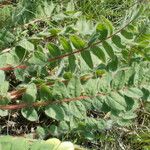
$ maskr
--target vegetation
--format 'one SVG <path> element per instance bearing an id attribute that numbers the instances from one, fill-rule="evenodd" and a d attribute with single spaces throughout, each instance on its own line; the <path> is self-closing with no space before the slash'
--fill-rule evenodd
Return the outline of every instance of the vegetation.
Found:
<path id="1" fill-rule="evenodd" d="M 50 146 L 58 146 L 59 140 L 66 141 L 73 146 L 67 150 L 75 149 L 72 143 L 85 147 L 85 149 L 139 149 L 150 150 L 150 127 L 149 123 L 150 119 L 150 43 L 150 16 L 149 12 L 150 6 L 148 0 L 139 1 L 123 0 L 102 0 L 64 1 L 53 0 L 55 1 L 34 0 L 8 1 L 2 0 L 0 6 L 0 13 L 2 17 L 0 19 L 0 115 L 0 131 L 1 135 L 22 136 L 28 139 L 6 136 L 0 137 L 0 149 L 5 147 L 7 141 L 9 146 L 16 149 L 15 145 L 28 149 L 51 149 Z M 44 142 L 48 139 L 52 139 L 50 143 Z M 84 149 L 77 146 L 77 149 Z M 53 140 L 54 137 L 59 139 Z"/>

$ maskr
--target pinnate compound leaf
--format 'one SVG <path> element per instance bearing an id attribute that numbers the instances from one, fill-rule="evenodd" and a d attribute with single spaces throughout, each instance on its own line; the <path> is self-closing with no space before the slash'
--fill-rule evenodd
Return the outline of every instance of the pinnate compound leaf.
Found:
<path id="1" fill-rule="evenodd" d="M 27 85 L 26 92 L 24 93 L 22 98 L 23 100 L 24 101 L 28 103 L 30 103 L 35 102 L 36 98 L 37 90 L 36 85 L 33 83 Z"/>
<path id="2" fill-rule="evenodd" d="M 38 119 L 38 115 L 37 111 L 33 108 L 23 108 L 21 111 L 21 112 L 24 117 L 25 118 L 29 120 L 30 121 L 37 121 Z"/>
<path id="3" fill-rule="evenodd" d="M 84 41 L 79 37 L 75 35 L 72 35 L 70 38 L 71 41 L 73 45 L 76 49 L 81 49 L 85 47 L 86 43 L 85 41 Z"/>
<path id="4" fill-rule="evenodd" d="M 81 55 L 83 59 L 90 68 L 93 68 L 93 63 L 90 52 L 88 51 L 84 51 L 80 53 L 82 54 Z"/>
<path id="5" fill-rule="evenodd" d="M 92 53 L 96 56 L 102 61 L 105 63 L 106 61 L 105 53 L 104 53 L 102 49 L 101 49 L 97 46 L 92 46 L 91 49 Z"/>
<path id="6" fill-rule="evenodd" d="M 115 55 L 113 49 L 110 45 L 111 44 L 108 44 L 105 40 L 103 43 L 103 46 L 110 58 L 114 59 L 115 57 Z"/>

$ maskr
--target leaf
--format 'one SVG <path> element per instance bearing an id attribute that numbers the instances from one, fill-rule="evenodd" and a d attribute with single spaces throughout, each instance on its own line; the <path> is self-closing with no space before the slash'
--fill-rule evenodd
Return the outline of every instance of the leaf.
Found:
<path id="1" fill-rule="evenodd" d="M 22 60 L 26 55 L 27 53 L 27 50 L 19 46 L 16 46 L 15 51 L 15 52 L 18 57 L 21 62 Z"/>
<path id="2" fill-rule="evenodd" d="M 86 109 L 84 105 L 83 106 L 82 102 L 78 101 L 74 102 L 70 102 L 69 105 L 70 110 L 73 110 L 71 112 L 73 116 L 78 117 L 76 118 L 84 119 L 86 116 Z"/>
<path id="3" fill-rule="evenodd" d="M 60 38 L 60 43 L 61 43 L 63 47 L 65 52 L 68 53 L 66 52 L 70 53 L 73 52 L 71 45 L 69 42 L 69 40 L 68 42 L 65 38 L 61 37 L 63 38 Z M 68 57 L 70 70 L 73 72 L 75 69 L 76 64 L 75 61 L 76 59 L 74 55 L 72 55 Z"/>
<path id="4" fill-rule="evenodd" d="M 58 148 L 61 143 L 62 142 L 58 139 L 56 138 L 52 138 L 47 140 L 46 139 L 45 143 L 49 144 L 49 150 L 51 149 L 52 150 L 58 149 Z"/>
<path id="5" fill-rule="evenodd" d="M 114 28 L 112 24 L 108 19 L 103 16 L 101 16 L 101 18 L 103 22 L 107 27 L 109 31 L 109 35 L 112 35 L 113 33 Z"/>
<path id="6" fill-rule="evenodd" d="M 99 23 L 96 27 L 96 32 L 99 33 L 99 40 L 105 40 L 107 38 L 108 32 L 108 31 L 105 25 L 101 23 Z"/>
<path id="7" fill-rule="evenodd" d="M 111 59 L 111 63 L 110 61 L 107 66 L 110 71 L 116 71 L 118 67 L 118 59 L 116 55 L 115 57 L 112 61 Z"/>
<path id="8" fill-rule="evenodd" d="M 111 46 L 105 41 L 103 42 L 103 46 L 110 58 L 114 59 L 116 56 L 115 57 L 114 52 Z"/>
<path id="9" fill-rule="evenodd" d="M 43 100 L 51 100 L 52 99 L 52 95 L 51 90 L 47 87 L 49 86 L 43 85 L 42 85 L 40 89 L 40 99 Z"/>
<path id="10" fill-rule="evenodd" d="M 25 49 L 26 50 L 30 51 L 28 52 L 34 51 L 34 45 L 26 39 L 24 39 L 20 41 L 17 46 L 19 46 Z"/>
<path id="11" fill-rule="evenodd" d="M 121 33 L 126 39 L 133 39 L 133 34 L 132 33 L 125 30 L 122 30 Z"/>
<path id="12" fill-rule="evenodd" d="M 66 53 L 67 52 L 72 52 L 72 48 L 70 42 L 69 44 L 69 40 L 68 42 L 64 37 L 61 37 L 60 40 L 60 42 L 63 47 Z"/>
<path id="13" fill-rule="evenodd" d="M 27 85 L 26 92 L 24 93 L 22 98 L 23 100 L 24 101 L 28 103 L 30 103 L 35 102 L 36 98 L 37 90 L 36 85 L 33 83 Z"/>
<path id="14" fill-rule="evenodd" d="M 47 63 L 47 59 L 44 53 L 39 51 L 35 51 L 37 52 L 34 52 L 33 56 L 30 58 L 28 62 L 35 65 L 45 65 Z"/>
<path id="15" fill-rule="evenodd" d="M 93 63 L 90 52 L 88 51 L 85 51 L 81 52 L 81 55 L 84 60 L 89 67 L 92 68 L 93 68 Z"/>
<path id="16" fill-rule="evenodd" d="M 119 94 L 115 92 L 111 92 L 110 95 L 111 96 L 108 96 L 105 102 L 106 102 L 106 103 L 111 109 L 116 110 L 121 110 L 119 111 L 124 110 L 125 110 L 127 106 L 125 99 L 120 95 Z"/>
<path id="17" fill-rule="evenodd" d="M 113 81 L 112 79 L 111 85 L 113 89 L 120 89 L 124 86 L 125 82 L 125 71 L 123 70 L 119 70 L 119 72 L 118 70 L 114 76 Z"/>
<path id="18" fill-rule="evenodd" d="M 72 35 L 70 38 L 71 41 L 73 45 L 76 49 L 80 49 L 84 48 L 86 44 L 85 41 L 82 40 L 82 39 L 75 35 Z"/>
<path id="19" fill-rule="evenodd" d="M 97 34 L 96 32 L 90 39 L 88 43 L 88 45 L 92 45 L 97 39 L 98 41 L 99 36 L 98 32 Z"/>
<path id="20" fill-rule="evenodd" d="M 113 43 L 119 48 L 123 49 L 124 48 L 126 47 L 123 45 L 122 45 L 120 36 L 116 35 L 115 34 L 112 38 Z"/>
<path id="21" fill-rule="evenodd" d="M 6 64 L 7 56 L 5 52 L 4 54 L 0 55 L 0 67 L 4 67 Z"/>
<path id="22" fill-rule="evenodd" d="M 69 93 L 72 97 L 77 97 L 81 95 L 81 86 L 80 79 L 76 77 L 72 78 L 69 82 L 67 86 L 67 89 Z"/>
<path id="23" fill-rule="evenodd" d="M 21 113 L 24 117 L 25 118 L 29 120 L 30 121 L 37 121 L 38 119 L 38 115 L 37 111 L 33 108 L 23 108 L 21 111 Z"/>
<path id="24" fill-rule="evenodd" d="M 3 117 L 7 116 L 9 114 L 8 111 L 9 110 L 1 110 L 0 108 L 0 116 Z"/>
<path id="25" fill-rule="evenodd" d="M 94 96 L 97 94 L 98 90 L 97 91 L 98 84 L 98 80 L 94 79 L 90 79 L 83 85 L 84 87 L 84 91 L 87 95 Z"/>
<path id="26" fill-rule="evenodd" d="M 97 97 L 92 100 L 92 104 L 94 108 L 95 109 L 99 112 L 100 112 L 103 105 L 103 101 L 99 98 Z"/>
<path id="27" fill-rule="evenodd" d="M 4 71 L 0 70 L 0 87 L 1 85 L 5 80 L 5 75 Z"/>
<path id="28" fill-rule="evenodd" d="M 74 71 L 76 66 L 76 61 L 75 63 L 76 59 L 74 55 L 73 55 L 68 57 L 69 63 L 69 67 L 72 72 Z"/>
<path id="29" fill-rule="evenodd" d="M 55 44 L 49 43 L 47 46 L 50 53 L 53 57 L 56 57 L 61 55 L 61 51 L 60 50 Z"/>
<path id="30" fill-rule="evenodd" d="M 68 98 L 69 96 L 69 94 L 67 90 L 66 86 L 63 82 L 59 82 L 59 81 L 55 83 L 53 89 L 52 90 L 52 94 L 53 98 L 58 100 L 59 99 Z"/>
<path id="31" fill-rule="evenodd" d="M 95 56 L 96 56 L 105 63 L 106 61 L 105 53 L 104 53 L 102 49 L 101 49 L 97 46 L 92 46 L 90 50 L 92 51 Z"/>
<path id="32" fill-rule="evenodd" d="M 0 95 L 5 97 L 7 94 L 7 92 L 9 88 L 9 82 L 7 81 L 5 81 L 1 83 L 0 88 Z"/>
<path id="33" fill-rule="evenodd" d="M 143 96 L 143 92 L 139 89 L 135 87 L 136 88 L 129 88 L 129 89 L 124 91 L 123 93 L 127 96 L 129 97 L 138 99 L 142 97 Z"/>
<path id="34" fill-rule="evenodd" d="M 57 149 L 58 150 L 74 150 L 74 145 L 70 142 L 62 142 Z"/>
<path id="35" fill-rule="evenodd" d="M 47 106 L 45 109 L 45 114 L 50 117 L 59 121 L 60 120 L 64 120 L 65 114 L 61 106 L 62 105 L 49 105 L 51 106 Z"/>

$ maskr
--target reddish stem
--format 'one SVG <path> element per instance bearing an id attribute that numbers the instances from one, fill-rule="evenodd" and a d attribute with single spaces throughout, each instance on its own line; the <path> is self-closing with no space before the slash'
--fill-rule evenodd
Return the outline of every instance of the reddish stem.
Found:
<path id="1" fill-rule="evenodd" d="M 102 94 L 98 94 L 95 96 L 81 96 L 74 98 L 68 98 L 68 99 L 66 98 L 60 101 L 51 101 L 53 100 L 47 101 L 40 101 L 32 103 L 22 103 L 14 105 L 0 105 L 0 109 L 3 110 L 16 110 L 24 108 L 37 107 L 41 107 L 46 106 L 52 104 L 61 104 L 61 103 L 74 101 L 83 100 L 90 98 L 93 98 L 97 96 L 101 96 L 105 94 L 100 93 Z"/>

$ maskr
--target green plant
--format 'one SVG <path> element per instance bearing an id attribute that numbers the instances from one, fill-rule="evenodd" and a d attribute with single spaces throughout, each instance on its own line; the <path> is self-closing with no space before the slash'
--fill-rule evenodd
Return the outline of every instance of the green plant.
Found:
<path id="1" fill-rule="evenodd" d="M 84 149 L 78 146 L 73 145 L 71 142 L 61 142 L 59 139 L 55 138 L 49 139 L 45 141 L 39 140 L 35 140 L 23 138 L 7 136 L 4 136 L 0 137 L 0 150 L 6 149 L 8 150 L 12 149 L 10 150 L 19 150 L 20 148 L 24 150 L 38 150 L 36 149 L 43 150 L 57 150 L 55 149 L 60 150 L 84 150 Z"/>
<path id="2" fill-rule="evenodd" d="M 59 137 L 70 134 L 75 137 L 82 135 L 81 139 L 93 140 L 97 138 L 95 135 L 97 131 L 109 130 L 113 126 L 125 126 L 130 125 L 133 119 L 136 118 L 136 110 L 141 107 L 141 101 L 143 105 L 149 103 L 149 84 L 150 80 L 149 71 L 150 71 L 149 62 L 150 57 L 149 48 L 150 44 L 149 39 L 149 33 L 148 29 L 149 21 L 143 14 L 148 8 L 137 6 L 138 10 L 126 18 L 126 21 L 121 28 L 116 30 L 112 23 L 102 15 L 101 22 L 96 24 L 82 17 L 80 12 L 68 10 L 60 10 L 60 6 L 56 6 L 53 4 L 44 3 L 39 9 L 38 18 L 17 28 L 17 33 L 13 45 L 10 49 L 2 50 L 0 56 L 0 115 L 3 117 L 8 115 L 10 110 L 20 110 L 23 117 L 32 122 L 38 122 L 40 113 L 45 114 L 52 120 L 49 126 L 37 127 L 37 134 L 42 140 L 49 133 L 53 136 Z M 51 12 L 46 10 L 51 8 Z M 140 17 L 140 21 L 136 20 Z"/>

